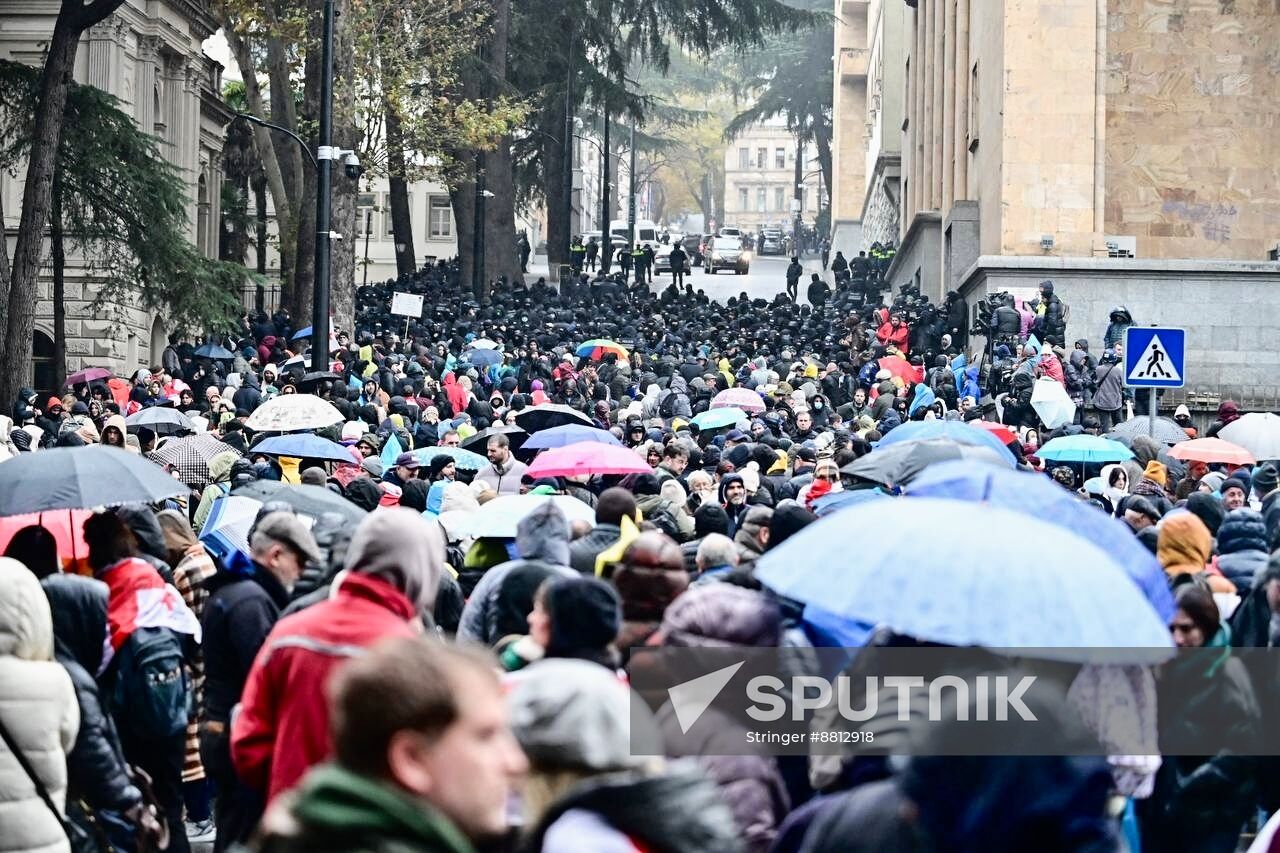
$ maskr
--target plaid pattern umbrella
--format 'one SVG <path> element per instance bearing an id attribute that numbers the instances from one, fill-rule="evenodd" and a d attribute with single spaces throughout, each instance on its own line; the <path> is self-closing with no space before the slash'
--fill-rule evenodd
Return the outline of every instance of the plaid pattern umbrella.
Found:
<path id="1" fill-rule="evenodd" d="M 235 448 L 221 441 L 213 433 L 203 433 L 193 436 L 169 439 L 158 449 L 149 454 L 149 458 L 158 464 L 173 466 L 178 473 L 181 481 L 194 489 L 203 489 L 209 482 L 209 460 L 220 453 L 228 451 L 239 454 Z"/>

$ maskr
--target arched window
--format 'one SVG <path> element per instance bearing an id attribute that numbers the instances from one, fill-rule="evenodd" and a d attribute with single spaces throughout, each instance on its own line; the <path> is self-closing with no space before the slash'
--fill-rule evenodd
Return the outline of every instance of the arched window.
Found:
<path id="1" fill-rule="evenodd" d="M 33 379 L 34 388 L 40 395 L 43 400 L 58 391 L 57 385 L 55 363 L 55 350 L 53 338 L 39 330 L 35 330 L 33 336 Z"/>
<path id="2" fill-rule="evenodd" d="M 156 366 L 161 364 L 161 356 L 167 345 L 167 337 L 163 320 L 160 316 L 156 316 L 152 324 L 149 339 L 149 365 Z"/>

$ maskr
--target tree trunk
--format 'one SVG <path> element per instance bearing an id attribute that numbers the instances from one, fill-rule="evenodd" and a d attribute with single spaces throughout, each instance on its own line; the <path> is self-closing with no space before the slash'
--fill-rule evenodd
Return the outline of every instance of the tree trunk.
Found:
<path id="1" fill-rule="evenodd" d="M 54 358 L 53 362 L 54 378 L 53 387 L 56 392 L 61 391 L 66 373 L 65 275 L 66 259 L 63 226 L 61 168 L 54 173 L 51 204 L 50 225 L 50 236 L 52 263 L 52 290 L 54 341 Z"/>
<path id="2" fill-rule="evenodd" d="M 518 253 L 515 242 L 515 195 L 512 154 L 512 137 L 505 136 L 499 140 L 495 149 L 485 153 L 485 188 L 494 194 L 485 202 L 485 270 L 489 281 L 494 281 L 500 276 L 505 276 L 508 284 L 521 275 Z M 487 53 L 490 76 L 486 81 L 486 94 L 491 97 L 505 89 L 511 12 L 509 0 L 491 0 L 493 29 Z"/>
<path id="3" fill-rule="evenodd" d="M 8 250 L 7 235 L 5 227 L 4 201 L 4 193 L 0 191 L 0 329 L 6 328 L 7 323 L 8 291 L 10 280 L 10 272 Z M 0 358 L 3 358 L 3 344 L 0 342 Z"/>
<path id="4" fill-rule="evenodd" d="M 470 166 L 463 175 L 450 189 L 450 199 L 454 217 L 458 256 L 460 281 L 464 290 L 471 287 L 474 264 L 472 249 L 474 239 L 475 191 L 473 158 L 467 158 L 465 162 Z"/>
<path id="5" fill-rule="evenodd" d="M 416 254 L 408 192 L 408 184 L 400 114 L 388 98 L 384 103 L 388 167 L 389 191 L 393 238 L 396 248 L 396 258 L 397 274 L 401 276 L 410 275 L 416 270 Z"/>
<path id="6" fill-rule="evenodd" d="M 831 140 L 828 132 L 820 129 L 813 135 L 818 151 L 818 157 L 825 187 L 830 191 L 832 175 L 832 163 Z M 820 203 L 815 206 L 820 207 Z"/>
<path id="7" fill-rule="evenodd" d="M 7 300 L 9 308 L 6 324 L 3 356 L 0 360 L 0 404 L 6 410 L 16 398 L 18 390 L 32 382 L 32 351 L 38 277 L 41 253 L 52 200 L 52 184 L 60 142 L 66 102 L 80 34 L 85 27 L 80 25 L 81 16 L 93 7 L 63 6 L 55 25 L 40 82 L 40 92 L 33 123 L 32 142 L 28 160 L 21 215 Z"/>
<path id="8" fill-rule="evenodd" d="M 565 105 L 563 97 L 553 98 L 551 105 L 539 113 L 541 120 L 539 139 L 541 146 L 542 169 L 545 183 L 544 192 L 547 225 L 546 238 L 548 258 L 549 281 L 557 281 L 559 264 L 569 264 L 569 259 L 565 254 L 572 226 L 567 215 L 568 200 L 565 196 L 564 149 L 561 141 L 565 128 Z"/>
<path id="9" fill-rule="evenodd" d="M 314 168 L 303 171 L 303 190 L 299 198 L 298 219 L 295 259 L 294 291 L 288 303 L 291 313 L 300 325 L 304 318 L 310 318 L 314 299 L 317 177 Z M 310 129 L 305 137 L 310 150 L 317 151 L 321 66 L 322 4 L 316 0 L 307 0 L 308 19 L 307 46 L 304 68 L 304 85 L 303 110 L 298 121 Z"/>
<path id="10" fill-rule="evenodd" d="M 343 237 L 332 242 L 330 307 L 335 327 L 352 331 L 355 312 L 355 270 L 357 201 L 358 181 L 348 178 L 339 163 L 334 170 L 332 185 L 332 229 Z M 360 136 L 356 126 L 354 80 L 354 41 L 351 28 L 351 0 L 336 0 L 334 30 L 334 144 L 341 149 L 356 150 Z"/>
<path id="11" fill-rule="evenodd" d="M 266 191 L 267 183 L 264 175 L 260 172 L 253 177 L 252 188 L 254 195 L 256 219 L 256 264 L 255 269 L 258 274 L 265 276 L 267 269 L 268 237 L 268 217 Z"/>

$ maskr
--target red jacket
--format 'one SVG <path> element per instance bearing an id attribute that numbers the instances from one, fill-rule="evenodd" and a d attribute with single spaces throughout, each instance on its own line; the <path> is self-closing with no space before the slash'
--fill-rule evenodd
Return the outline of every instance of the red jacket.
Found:
<path id="1" fill-rule="evenodd" d="M 280 620 L 271 631 L 252 665 L 238 711 L 233 711 L 231 731 L 232 759 L 244 784 L 272 799 L 295 785 L 310 767 L 327 759 L 332 753 L 325 688 L 333 669 L 384 638 L 414 635 L 415 608 L 401 592 L 378 578 L 352 573 L 345 576 L 335 597 Z"/>
<path id="2" fill-rule="evenodd" d="M 895 328 L 890 322 L 886 321 L 877 329 L 877 339 L 885 346 L 893 345 L 905 356 L 908 354 L 910 329 L 906 324 L 901 324 Z"/>

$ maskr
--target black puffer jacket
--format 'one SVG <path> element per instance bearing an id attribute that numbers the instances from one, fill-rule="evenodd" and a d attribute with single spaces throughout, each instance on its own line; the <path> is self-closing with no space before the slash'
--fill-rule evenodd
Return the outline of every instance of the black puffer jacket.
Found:
<path id="1" fill-rule="evenodd" d="M 74 747 L 68 756 L 68 805 L 83 799 L 94 810 L 106 809 L 124 813 L 140 801 L 141 794 L 128 777 L 122 748 L 112 719 L 104 706 L 93 674 L 101 663 L 107 631 L 108 588 L 102 582 L 74 575 L 56 574 L 41 581 L 52 611 L 56 658 L 70 676 L 80 708 L 80 727 Z"/>
<path id="2" fill-rule="evenodd" d="M 1043 332 L 1046 337 L 1052 337 L 1056 343 L 1060 344 L 1064 342 L 1066 325 L 1065 310 L 1062 302 L 1053 291 L 1053 284 L 1050 280 L 1041 283 L 1041 301 L 1044 307 L 1043 324 Z"/>
<path id="3" fill-rule="evenodd" d="M 1218 567 L 1227 578 L 1242 592 L 1253 588 L 1255 578 L 1267 565 L 1269 557 L 1266 525 L 1261 514 L 1249 508 L 1240 508 L 1227 513 L 1218 531 L 1217 542 L 1219 552 Z"/>

